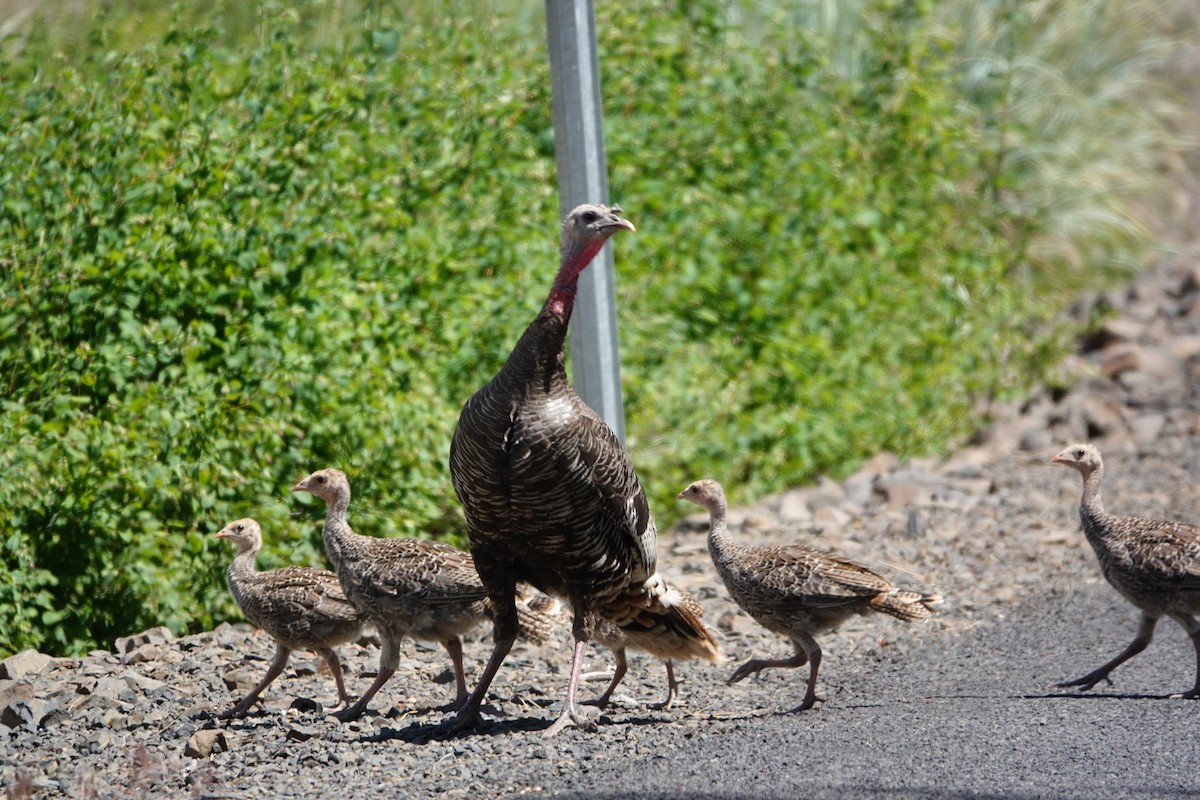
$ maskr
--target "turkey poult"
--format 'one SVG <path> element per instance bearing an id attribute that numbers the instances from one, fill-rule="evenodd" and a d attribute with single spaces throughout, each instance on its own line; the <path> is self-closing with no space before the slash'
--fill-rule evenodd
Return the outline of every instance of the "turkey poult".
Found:
<path id="1" fill-rule="evenodd" d="M 813 635 L 835 629 L 852 615 L 876 611 L 907 621 L 923 620 L 931 616 L 930 607 L 942 601 L 941 595 L 896 589 L 885 578 L 859 564 L 801 545 L 770 547 L 745 546 L 734 543 L 726 526 L 726 499 L 721 484 L 709 479 L 694 482 L 677 496 L 706 508 L 711 516 L 708 543 L 711 558 L 733 600 L 761 625 L 773 632 L 790 638 L 796 651 L 791 658 L 766 660 L 752 659 L 738 668 L 726 683 L 733 684 L 764 669 L 811 666 L 804 700 L 793 711 L 811 709 L 816 700 L 815 688 L 822 652 Z"/>
<path id="2" fill-rule="evenodd" d="M 1104 511 L 1101 499 L 1103 464 L 1099 450 L 1090 444 L 1074 444 L 1050 459 L 1076 469 L 1083 479 L 1080 513 L 1084 534 L 1096 553 L 1103 575 L 1114 588 L 1141 611 L 1141 621 L 1135 639 L 1114 659 L 1079 679 L 1061 683 L 1060 688 L 1077 686 L 1086 692 L 1102 680 L 1110 682 L 1108 675 L 1115 668 L 1144 650 L 1151 641 L 1156 624 L 1161 617 L 1168 616 L 1180 624 L 1191 638 L 1196 654 L 1196 680 L 1192 690 L 1172 697 L 1200 698 L 1200 625 L 1195 617 L 1200 611 L 1200 527 L 1178 522 L 1110 515 Z"/>
<path id="3" fill-rule="evenodd" d="M 566 600 L 572 605 L 574 650 L 563 711 L 545 733 L 552 734 L 571 724 L 581 724 L 575 698 L 582 658 L 599 617 L 624 628 L 650 615 L 683 637 L 705 638 L 704 626 L 687 608 L 676 603 L 656 571 L 655 528 L 642 487 L 619 440 L 599 416 L 580 399 L 569 384 L 564 369 L 564 343 L 581 273 L 614 232 L 635 230 L 616 206 L 582 205 L 569 213 L 562 224 L 561 265 L 545 303 L 494 378 L 465 403 L 451 444 L 450 466 L 453 485 L 465 511 L 472 555 L 496 612 L 493 653 L 474 692 L 451 726 L 463 730 L 479 721 L 479 708 L 517 633 L 514 586 L 524 580 L 546 593 Z"/>
<path id="4" fill-rule="evenodd" d="M 404 637 L 441 643 L 450 655 L 455 675 L 457 695 L 452 707 L 459 708 L 467 698 L 461 636 L 491 616 L 490 605 L 469 554 L 444 543 L 408 538 L 374 538 L 356 534 L 346 522 L 351 493 L 347 476 L 338 469 L 322 469 L 298 481 L 291 490 L 310 492 L 328 503 L 323 535 L 325 549 L 348 600 L 379 630 L 381 645 L 379 670 L 375 681 L 355 705 L 336 715 L 345 722 L 361 716 L 371 699 L 394 673 L 399 664 L 401 642 Z M 530 637 L 543 639 L 549 636 L 551 619 L 521 605 L 521 629 Z"/>
<path id="5" fill-rule="evenodd" d="M 675 628 L 661 624 L 658 617 L 647 615 L 645 619 L 628 625 L 623 629 L 602 618 L 598 621 L 594 635 L 597 642 L 612 652 L 616 662 L 613 676 L 606 690 L 598 697 L 585 703 L 606 708 L 613 694 L 628 670 L 627 649 L 640 650 L 660 659 L 664 662 L 668 683 L 668 694 L 662 702 L 651 704 L 651 708 L 662 710 L 670 708 L 678 694 L 678 683 L 675 677 L 673 662 L 700 658 L 719 664 L 724 658 L 716 639 L 706 627 L 702 629 L 703 639 L 690 631 L 684 636 Z M 703 611 L 698 602 L 690 593 L 675 589 L 668 582 L 668 593 L 675 592 L 679 595 L 678 603 L 684 607 L 698 620 L 702 619 Z"/>
<path id="6" fill-rule="evenodd" d="M 227 571 L 228 582 L 233 596 L 249 622 L 263 630 L 276 641 L 276 651 L 267 673 L 257 686 L 231 709 L 218 716 L 223 719 L 246 713 L 269 684 L 282 673 L 293 650 L 310 650 L 319 653 L 325 660 L 335 680 L 341 705 L 349 705 L 339 660 L 333 648 L 339 644 L 359 638 L 364 619 L 344 595 L 336 575 L 326 570 L 295 566 L 266 571 L 256 570 L 256 559 L 263 545 L 260 525 L 254 519 L 238 519 L 214 534 L 237 545 L 239 551 Z"/>

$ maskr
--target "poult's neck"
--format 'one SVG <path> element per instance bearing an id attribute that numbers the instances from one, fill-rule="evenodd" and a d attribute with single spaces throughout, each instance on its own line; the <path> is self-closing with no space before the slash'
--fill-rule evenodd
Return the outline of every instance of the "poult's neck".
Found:
<path id="1" fill-rule="evenodd" d="M 327 499 L 326 528 L 335 528 L 345 527 L 350 499 L 349 492 L 342 491 Z"/>
<path id="2" fill-rule="evenodd" d="M 1083 492 L 1081 498 L 1081 509 L 1096 515 L 1104 514 L 1101 492 L 1101 483 L 1103 475 L 1103 467 L 1099 466 L 1088 472 L 1083 474 Z"/>
<path id="3" fill-rule="evenodd" d="M 256 564 L 257 557 L 260 551 L 261 547 L 251 546 L 245 546 L 240 549 L 230 565 L 229 572 L 232 575 L 242 576 L 251 575 L 257 571 Z"/>
<path id="4" fill-rule="evenodd" d="M 710 508 L 710 527 L 708 537 L 708 545 L 710 552 L 714 559 L 725 556 L 733 544 L 732 539 L 727 527 L 727 507 L 725 503 L 721 503 Z"/>

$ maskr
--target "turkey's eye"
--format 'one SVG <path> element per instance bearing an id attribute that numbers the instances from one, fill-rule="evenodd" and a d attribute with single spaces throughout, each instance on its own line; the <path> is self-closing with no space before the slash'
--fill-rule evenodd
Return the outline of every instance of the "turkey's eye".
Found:
<path id="1" fill-rule="evenodd" d="M 596 221 L 597 217 L 596 212 L 589 211 L 584 214 L 582 218 L 585 223 L 590 225 Z"/>
<path id="2" fill-rule="evenodd" d="M 235 526 L 235 531 L 241 534 L 244 530 L 244 525 L 238 524 L 240 525 Z"/>
<path id="3" fill-rule="evenodd" d="M 1084 450 L 1081 448 L 1076 450 L 1074 453 L 1074 457 L 1077 459 L 1082 459 L 1084 455 Z"/>
<path id="4" fill-rule="evenodd" d="M 327 481 L 326 480 L 324 476 L 318 476 L 315 481 L 319 484 L 323 484 Z"/>

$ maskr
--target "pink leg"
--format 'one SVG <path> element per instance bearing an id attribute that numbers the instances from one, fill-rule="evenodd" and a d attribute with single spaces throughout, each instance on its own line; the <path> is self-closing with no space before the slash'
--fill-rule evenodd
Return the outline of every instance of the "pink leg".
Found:
<path id="1" fill-rule="evenodd" d="M 567 696 L 560 716 L 543 734 L 548 737 L 556 735 L 565 728 L 571 726 L 581 726 L 583 722 L 575 705 L 575 697 L 584 654 L 588 643 L 586 635 L 581 630 L 576 632 L 576 637 L 570 677 L 567 690 Z"/>
<path id="2" fill-rule="evenodd" d="M 267 673 L 261 681 L 252 689 L 250 693 L 232 708 L 218 715 L 218 719 L 227 719 L 245 714 L 254 704 L 263 690 L 281 674 L 290 656 L 290 650 L 277 643 L 277 648 Z"/>

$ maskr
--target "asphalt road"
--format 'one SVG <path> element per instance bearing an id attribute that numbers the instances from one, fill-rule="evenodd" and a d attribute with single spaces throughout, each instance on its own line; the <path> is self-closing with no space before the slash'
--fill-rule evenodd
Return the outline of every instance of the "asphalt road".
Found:
<path id="1" fill-rule="evenodd" d="M 955 635 L 929 638 L 919 647 L 896 657 L 844 663 L 822 683 L 828 701 L 803 714 L 757 712 L 741 716 L 696 712 L 678 724 L 631 727 L 631 739 L 609 757 L 598 756 L 581 763 L 579 774 L 544 778 L 542 796 L 593 798 L 828 798 L 873 797 L 906 798 L 1179 797 L 1200 796 L 1200 703 L 1166 697 L 1191 688 L 1195 675 L 1194 651 L 1179 625 L 1164 619 L 1148 650 L 1113 672 L 1114 686 L 1100 685 L 1087 694 L 1056 688 L 1056 682 L 1079 677 L 1112 657 L 1133 638 L 1138 615 L 1099 580 L 1073 594 L 1029 599 L 1014 616 Z M 776 696 L 782 709 L 800 696 L 801 673 L 766 675 L 751 691 Z"/>

